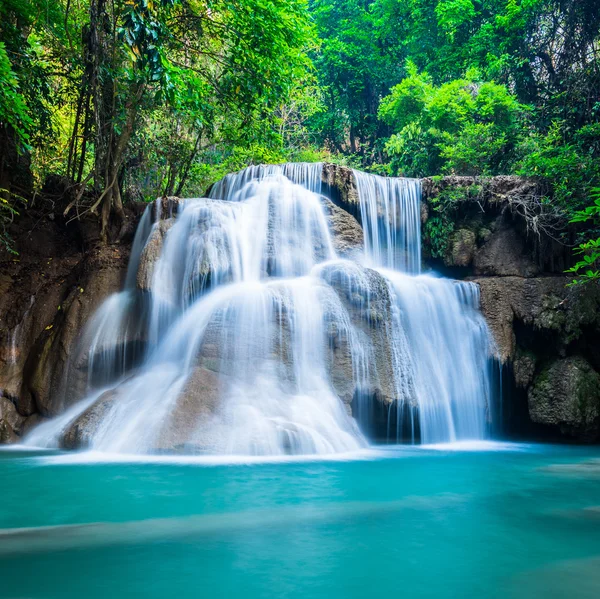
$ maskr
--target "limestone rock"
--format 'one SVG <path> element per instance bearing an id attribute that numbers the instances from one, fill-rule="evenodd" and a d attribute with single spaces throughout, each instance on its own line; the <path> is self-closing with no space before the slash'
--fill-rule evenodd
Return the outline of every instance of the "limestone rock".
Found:
<path id="1" fill-rule="evenodd" d="M 8 423 L 4 420 L 0 418 L 0 444 L 10 444 L 19 442 L 19 437 Z"/>
<path id="2" fill-rule="evenodd" d="M 61 447 L 68 449 L 80 449 L 89 447 L 104 418 L 112 407 L 118 394 L 113 390 L 109 390 L 100 396 L 98 400 L 71 423 L 63 434 L 61 441 Z"/>
<path id="3" fill-rule="evenodd" d="M 539 273 L 540 269 L 533 260 L 530 252 L 526 247 L 524 238 L 511 226 L 502 219 L 501 224 L 494 231 L 485 234 L 486 242 L 476 251 L 472 251 L 475 275 L 516 276 L 532 277 Z"/>
<path id="4" fill-rule="evenodd" d="M 325 199 L 323 201 L 328 221 L 329 226 L 333 239 L 333 244 L 336 251 L 341 257 L 349 257 L 363 249 L 364 243 L 363 230 L 356 218 L 329 200 Z"/>
<path id="5" fill-rule="evenodd" d="M 360 343 L 370 349 L 368 359 L 369 379 L 362 382 L 367 387 L 361 390 L 365 394 L 378 397 L 380 401 L 387 404 L 395 400 L 394 376 L 391 358 L 392 352 L 388 320 L 392 315 L 392 305 L 389 288 L 385 279 L 378 272 L 354 264 L 349 268 L 345 262 L 329 265 L 323 269 L 322 277 L 333 287 L 347 311 Z M 330 344 L 333 350 L 329 355 L 328 367 L 336 393 L 350 409 L 356 390 L 349 340 L 343 333 L 334 328 L 330 333 Z"/>
<path id="6" fill-rule="evenodd" d="M 22 429 L 21 436 L 24 437 L 31 431 L 39 425 L 40 425 L 47 420 L 42 416 L 38 413 L 35 413 L 25 419 L 23 425 Z"/>
<path id="7" fill-rule="evenodd" d="M 181 449 L 186 445 L 191 445 L 190 449 L 196 452 L 211 452 L 222 445 L 221 431 L 218 425 L 217 418 L 229 380 L 229 376 L 215 372 L 203 367 L 197 367 L 189 378 L 183 391 L 178 399 L 157 439 L 156 449 L 174 451 Z"/>
<path id="8" fill-rule="evenodd" d="M 47 327 L 29 356 L 26 368 L 31 373 L 26 378 L 22 394 L 32 398 L 38 411 L 45 416 L 56 415 L 82 397 L 87 383 L 87 372 L 73 363 L 77 341 L 85 324 L 95 312 L 103 300 L 113 293 L 119 291 L 126 272 L 128 251 L 112 246 L 102 246 L 89 253 L 81 267 L 80 275 L 52 321 Z"/>
<path id="9" fill-rule="evenodd" d="M 562 434 L 583 441 L 591 442 L 600 440 L 600 377 L 583 358 L 577 356 L 556 360 L 536 377 L 528 395 L 529 414 L 532 420 L 537 423 L 557 428 Z"/>
<path id="10" fill-rule="evenodd" d="M 18 413 L 14 404 L 7 397 L 0 397 L 0 443 L 12 443 L 18 440 L 18 436 L 22 433 L 22 429 L 25 418 Z"/>
<path id="11" fill-rule="evenodd" d="M 513 363 L 513 370 L 515 382 L 518 388 L 526 389 L 532 381 L 534 377 L 536 365 L 535 357 L 529 353 L 519 352 Z"/>
<path id="12" fill-rule="evenodd" d="M 153 229 L 140 257 L 140 263 L 138 269 L 136 280 L 137 288 L 144 291 L 150 290 L 154 274 L 154 270 L 161 253 L 166 235 L 175 222 L 175 218 L 167 218 L 169 219 L 159 221 Z"/>
<path id="13" fill-rule="evenodd" d="M 198 367 L 193 371 L 186 384 L 184 389 L 167 415 L 151 449 L 153 451 L 177 451 L 191 444 L 196 451 L 203 451 L 214 449 L 220 441 L 218 426 L 214 427 L 210 426 L 219 410 L 228 377 L 224 374 L 211 371 L 203 367 Z M 106 392 L 69 425 L 62 435 L 61 446 L 66 449 L 80 449 L 90 447 L 100 427 L 116 402 L 120 401 L 120 386 Z"/>
<path id="14" fill-rule="evenodd" d="M 444 259 L 445 266 L 453 266 L 466 267 L 470 265 L 476 250 L 476 236 L 474 232 L 468 229 L 459 229 L 452 234 L 449 243 L 449 249 L 447 254 Z"/>
<path id="15" fill-rule="evenodd" d="M 355 179 L 352 169 L 336 164 L 324 163 L 322 173 L 322 182 L 326 187 L 326 191 L 330 192 L 331 197 L 334 203 L 338 204 L 351 214 L 356 215 L 359 213 L 360 209 L 359 197 Z"/>
<path id="16" fill-rule="evenodd" d="M 552 276 L 528 278 L 507 276 L 509 277 L 487 277 L 473 279 L 480 286 L 481 298 L 481 309 L 491 329 L 497 343 L 501 362 L 515 358 L 516 346 L 515 325 L 521 323 L 534 330 L 547 335 L 551 340 L 558 355 L 558 350 L 584 335 L 594 335 L 600 333 L 600 286 L 565 287 L 570 279 L 563 276 Z"/>

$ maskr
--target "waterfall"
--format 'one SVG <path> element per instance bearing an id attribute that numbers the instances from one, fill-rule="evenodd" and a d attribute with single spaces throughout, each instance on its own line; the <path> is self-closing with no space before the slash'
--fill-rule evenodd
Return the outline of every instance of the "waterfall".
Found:
<path id="1" fill-rule="evenodd" d="M 374 266 L 385 267 L 411 273 L 419 273 L 421 266 L 420 212 L 421 182 L 416 179 L 383 177 L 369 174 L 358 171 L 354 172 L 359 197 L 361 219 L 364 232 L 365 250 L 369 262 Z"/>
<path id="2" fill-rule="evenodd" d="M 420 181 L 408 179 L 389 179 L 355 172 L 365 252 L 353 261 L 338 257 L 332 232 L 335 213 L 325 209 L 329 200 L 322 195 L 322 164 L 256 165 L 227 176 L 212 187 L 209 197 L 171 201 L 168 211 L 161 200 L 146 209 L 136 233 L 124 290 L 106 299 L 81 336 L 77 364 L 85 364 L 87 392 L 80 402 L 30 433 L 28 443 L 131 453 L 166 451 L 225 454 L 302 454 L 352 451 L 364 446 L 373 429 L 393 442 L 409 439 L 428 443 L 485 437 L 493 394 L 489 373 L 491 338 L 478 309 L 478 287 L 420 273 Z M 374 414 L 375 403 L 387 413 L 384 426 Z"/>
<path id="3" fill-rule="evenodd" d="M 485 321 L 479 312 L 479 290 L 475 283 L 454 281 L 431 275 L 421 275 L 420 228 L 421 213 L 420 209 L 421 189 L 420 181 L 406 178 L 386 178 L 354 171 L 359 196 L 361 217 L 368 263 L 385 277 L 389 283 L 395 308 L 391 321 L 392 357 L 397 400 L 394 411 L 388 414 L 387 435 L 389 439 L 398 441 L 405 437 L 427 443 L 484 438 L 487 427 L 487 410 L 493 399 L 491 370 L 493 342 Z"/>

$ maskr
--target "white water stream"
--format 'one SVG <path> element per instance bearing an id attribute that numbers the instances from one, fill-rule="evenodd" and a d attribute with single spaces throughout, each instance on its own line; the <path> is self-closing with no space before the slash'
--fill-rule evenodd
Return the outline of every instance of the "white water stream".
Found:
<path id="1" fill-rule="evenodd" d="M 360 427 L 371 417 L 375 403 L 387 410 L 385 427 L 388 440 L 414 439 L 426 443 L 485 438 L 493 395 L 491 380 L 491 337 L 478 309 L 478 287 L 420 273 L 420 183 L 416 180 L 383 178 L 356 172 L 365 250 L 358 262 L 338 259 L 321 195 L 321 163 L 253 167 L 228 176 L 211 188 L 210 198 L 181 201 L 175 218 L 161 219 L 160 202 L 145 212 L 135 238 L 125 290 L 107 299 L 81 336 L 88 358 L 88 396 L 60 416 L 34 430 L 25 441 L 35 445 L 58 445 L 74 423 L 86 430 L 85 445 L 97 450 L 128 453 L 146 453 L 160 450 L 222 454 L 320 454 L 355 450 L 367 444 Z M 155 260 L 146 249 L 161 241 Z M 139 279 L 150 280 L 145 289 Z"/>

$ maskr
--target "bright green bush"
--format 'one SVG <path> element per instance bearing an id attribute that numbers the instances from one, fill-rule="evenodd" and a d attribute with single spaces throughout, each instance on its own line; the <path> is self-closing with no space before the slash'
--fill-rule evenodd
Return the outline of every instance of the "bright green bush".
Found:
<path id="1" fill-rule="evenodd" d="M 379 111 L 380 117 L 396 131 L 384 146 L 391 160 L 391 170 L 395 173 L 411 176 L 420 176 L 442 174 L 478 175 L 489 175 L 509 172 L 514 151 L 526 131 L 527 108 L 519 103 L 504 85 L 479 81 L 474 71 L 468 73 L 466 77 L 436 86 L 427 73 L 419 73 L 415 65 L 410 62 L 407 67 L 408 76 L 399 84 L 391 89 L 391 94 L 382 100 Z"/>
<path id="2" fill-rule="evenodd" d="M 576 278 L 572 281 L 571 285 L 594 282 L 600 281 L 600 237 L 586 241 L 580 244 L 574 253 L 582 258 L 571 268 L 565 272 L 576 274 Z M 583 210 L 576 212 L 571 221 L 574 223 L 580 222 L 593 223 L 596 227 L 600 225 L 600 188 L 595 188 L 591 194 L 594 199 L 594 203 Z"/>

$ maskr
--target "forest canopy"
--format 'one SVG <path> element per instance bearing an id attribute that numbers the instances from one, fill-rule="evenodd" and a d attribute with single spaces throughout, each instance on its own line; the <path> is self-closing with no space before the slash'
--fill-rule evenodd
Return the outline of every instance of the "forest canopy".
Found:
<path id="1" fill-rule="evenodd" d="M 566 218 L 581 219 L 600 184 L 600 9 L 594 0 L 114 0 L 0 0 L 0 217 L 5 223 L 56 175 L 67 181 L 71 193 L 63 211 L 66 219 L 90 212 L 101 215 L 105 236 L 109 219 L 122 220 L 126 201 L 149 200 L 160 194 L 198 195 L 227 172 L 252 163 L 328 159 L 382 174 L 410 176 L 515 174 L 538 177 L 548 182 L 548 202 Z M 587 221 L 587 235 L 595 233 L 594 212 Z"/>

